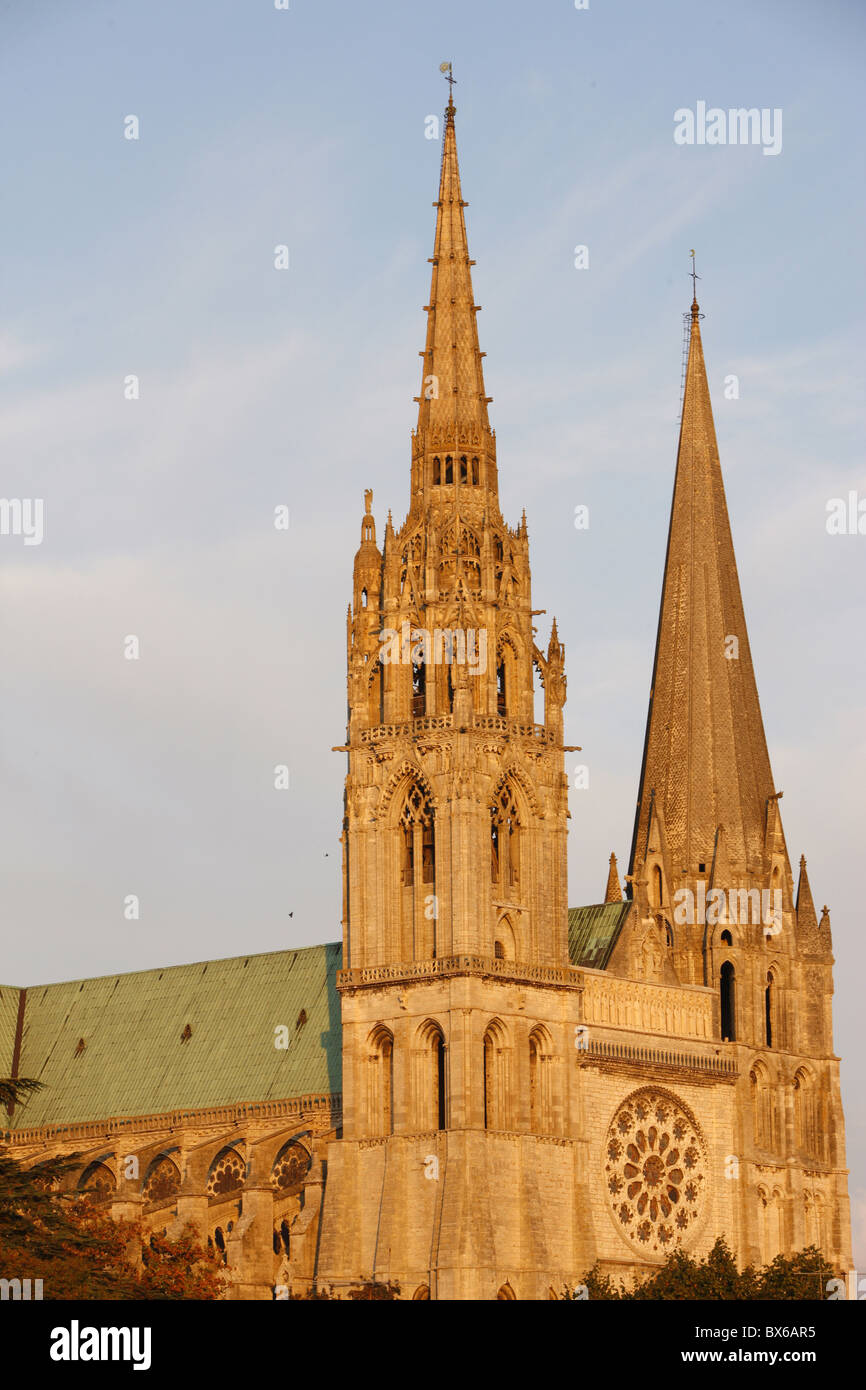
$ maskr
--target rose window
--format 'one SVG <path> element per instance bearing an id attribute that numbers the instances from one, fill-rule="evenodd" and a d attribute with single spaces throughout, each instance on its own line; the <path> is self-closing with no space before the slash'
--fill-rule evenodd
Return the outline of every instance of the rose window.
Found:
<path id="1" fill-rule="evenodd" d="M 605 1145 L 605 1186 L 617 1226 L 628 1241 L 644 1255 L 662 1255 L 681 1244 L 688 1231 L 697 1223 L 704 1209 L 707 1190 L 707 1167 L 702 1135 L 686 1108 L 663 1092 L 647 1089 L 632 1096 L 620 1106 L 609 1127 Z"/>
<path id="2" fill-rule="evenodd" d="M 291 1141 L 279 1153 L 273 1167 L 271 1178 L 272 1185 L 278 1192 L 289 1192 L 300 1186 L 310 1166 L 311 1161 L 309 1153 L 302 1145 Z"/>
<path id="3" fill-rule="evenodd" d="M 173 1199 L 178 1194 L 181 1184 L 181 1174 L 173 1160 L 166 1155 L 162 1155 L 151 1166 L 143 1186 L 142 1195 L 145 1206 L 150 1206 Z"/>
<path id="4" fill-rule="evenodd" d="M 109 1200 L 114 1194 L 116 1187 L 116 1181 L 113 1173 L 106 1164 L 98 1162 L 91 1164 L 82 1176 L 79 1185 L 79 1189 L 92 1203 L 100 1203 Z"/>
<path id="5" fill-rule="evenodd" d="M 210 1170 L 207 1186 L 208 1197 L 214 1198 L 226 1196 L 240 1189 L 243 1185 L 245 1170 L 244 1161 L 236 1150 L 230 1149 L 220 1154 Z"/>

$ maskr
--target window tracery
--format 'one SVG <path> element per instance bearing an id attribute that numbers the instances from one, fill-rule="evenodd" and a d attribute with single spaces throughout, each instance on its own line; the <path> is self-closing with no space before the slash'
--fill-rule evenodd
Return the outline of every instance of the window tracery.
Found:
<path id="1" fill-rule="evenodd" d="M 607 1195 L 619 1230 L 631 1245 L 644 1254 L 663 1255 L 680 1245 L 700 1220 L 707 1202 L 708 1186 L 706 1153 L 702 1134 L 686 1108 L 665 1091 L 647 1088 L 632 1095 L 620 1105 L 609 1126 L 605 1146 L 605 1171 Z"/>
<path id="2" fill-rule="evenodd" d="M 181 1182 L 181 1174 L 175 1162 L 167 1155 L 161 1155 L 152 1164 L 145 1179 L 142 1190 L 143 1203 L 145 1207 L 152 1206 L 175 1197 L 180 1190 Z"/>
<path id="3" fill-rule="evenodd" d="M 277 1192 L 286 1193 L 299 1188 L 311 1165 L 311 1156 L 303 1145 L 294 1140 L 291 1140 L 280 1149 L 274 1162 L 271 1175 L 271 1184 Z"/>
<path id="4" fill-rule="evenodd" d="M 224 1197 L 240 1189 L 243 1185 L 246 1164 L 237 1150 L 229 1148 L 221 1152 L 211 1166 L 207 1184 L 207 1193 L 210 1198 Z"/>

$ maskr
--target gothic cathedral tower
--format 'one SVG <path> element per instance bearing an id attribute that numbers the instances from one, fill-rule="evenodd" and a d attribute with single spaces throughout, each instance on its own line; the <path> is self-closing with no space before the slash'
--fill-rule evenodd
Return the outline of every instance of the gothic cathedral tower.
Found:
<path id="1" fill-rule="evenodd" d="M 556 1129 L 547 1074 L 560 1052 L 561 1006 L 550 990 L 526 988 L 526 981 L 556 982 L 569 973 L 566 874 L 567 783 L 563 757 L 564 651 L 554 624 L 546 652 L 536 646 L 526 520 L 511 528 L 499 510 L 495 435 L 489 423 L 456 147 L 453 103 L 446 115 L 417 427 L 412 437 L 409 513 L 399 529 L 388 518 L 380 551 L 368 490 L 347 625 L 348 733 L 343 834 L 343 1142 L 329 1165 L 329 1194 L 356 1141 L 363 1157 L 352 1173 L 382 1195 L 371 1207 L 355 1192 L 356 1240 L 324 1254 L 322 1264 L 338 1277 L 361 1268 L 378 1278 L 409 1265 L 438 1282 L 432 1296 L 491 1297 L 474 1279 L 473 1265 L 496 1265 L 487 1160 L 478 1146 L 491 1131 L 516 1133 Z M 535 675 L 544 690 L 544 723 L 534 723 Z M 516 1189 L 511 1200 L 517 1228 L 524 1203 Z M 435 1225 L 437 1252 L 431 1258 L 430 1233 Z M 386 1181 L 386 1166 L 401 1177 Z"/>
<path id="2" fill-rule="evenodd" d="M 849 1218 L 839 1068 L 832 1037 L 832 944 L 828 909 L 818 921 L 802 856 L 796 894 L 768 752 L 738 578 L 702 349 L 699 305 L 693 300 L 682 419 L 650 701 L 629 876 L 638 921 L 654 922 L 680 982 L 716 991 L 718 1034 L 737 1060 L 741 1131 L 743 1255 L 758 1260 L 815 1242 L 826 1252 L 848 1250 Z"/>

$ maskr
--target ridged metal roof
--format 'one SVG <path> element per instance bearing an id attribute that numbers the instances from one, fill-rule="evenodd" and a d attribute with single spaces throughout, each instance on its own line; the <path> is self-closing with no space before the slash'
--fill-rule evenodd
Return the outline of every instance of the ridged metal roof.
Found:
<path id="1" fill-rule="evenodd" d="M 254 1100 L 283 1099 L 309 1094 L 333 1094 L 341 1091 L 341 1021 L 335 978 L 342 959 L 338 943 L 306 948 L 28 988 L 18 1075 L 41 1079 L 46 1087 L 14 1112 L 13 1127 L 26 1127 L 203 1108 Z M 19 991 L 3 987 L 0 993 L 0 1056 L 8 1076 Z M 288 1031 L 289 1048 L 275 1048 L 275 1030 L 283 1024 Z"/>
<path id="2" fill-rule="evenodd" d="M 631 907 L 631 902 L 627 900 L 622 902 L 607 903 L 568 909 L 569 955 L 573 965 L 602 970 L 606 968 L 622 927 Z"/>
<path id="3" fill-rule="evenodd" d="M 18 988 L 0 984 L 0 1076 L 8 1078 L 11 1074 L 20 992 Z M 2 1111 L 0 1111 L 0 1123 L 2 1123 Z"/>

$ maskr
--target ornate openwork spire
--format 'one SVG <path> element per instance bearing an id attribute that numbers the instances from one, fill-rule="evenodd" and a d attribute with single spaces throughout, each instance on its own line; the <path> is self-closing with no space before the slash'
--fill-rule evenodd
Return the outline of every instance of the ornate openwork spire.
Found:
<path id="1" fill-rule="evenodd" d="M 494 437 L 490 429 L 476 321 L 479 306 L 474 302 L 464 209 L 467 205 L 462 198 L 455 131 L 455 109 L 451 94 L 446 111 L 429 304 L 425 308 L 428 316 L 417 427 L 413 445 L 413 495 L 436 486 L 475 487 L 475 497 L 482 497 L 486 488 L 496 489 Z"/>
<path id="2" fill-rule="evenodd" d="M 632 875 L 644 863 L 649 837 L 658 838 L 649 818 L 658 819 L 672 875 L 708 873 L 721 827 L 728 870 L 733 874 L 760 873 L 764 866 L 768 809 L 775 792 L 762 721 L 739 584 L 714 427 L 700 332 L 700 310 L 694 297 L 680 436 L 641 780 L 630 867 Z"/>

